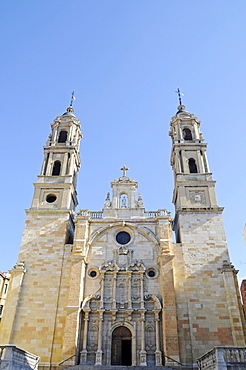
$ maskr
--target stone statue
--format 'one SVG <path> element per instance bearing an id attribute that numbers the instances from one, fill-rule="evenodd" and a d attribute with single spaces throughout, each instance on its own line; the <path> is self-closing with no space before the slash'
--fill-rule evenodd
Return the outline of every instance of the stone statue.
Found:
<path id="1" fill-rule="evenodd" d="M 111 205 L 110 198 L 110 194 L 108 191 L 107 196 L 104 203 L 104 208 L 109 208 Z"/>
<path id="2" fill-rule="evenodd" d="M 138 198 L 137 204 L 139 208 L 140 206 L 140 208 L 144 207 L 144 206 L 141 193 L 139 193 Z"/>
<path id="3" fill-rule="evenodd" d="M 125 208 L 126 204 L 126 198 L 127 197 L 123 196 L 122 201 L 122 206 L 124 206 Z"/>

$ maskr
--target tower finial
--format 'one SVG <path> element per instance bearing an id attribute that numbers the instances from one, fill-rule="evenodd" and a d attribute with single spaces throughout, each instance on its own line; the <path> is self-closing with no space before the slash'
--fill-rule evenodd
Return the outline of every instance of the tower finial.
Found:
<path id="1" fill-rule="evenodd" d="M 70 107 L 72 107 L 74 99 L 75 101 L 76 99 L 76 97 L 74 95 L 74 91 L 72 91 L 71 94 L 72 94 L 71 97 Z"/>
<path id="2" fill-rule="evenodd" d="M 177 91 L 174 91 L 178 94 L 179 102 L 180 107 L 182 104 L 181 96 L 184 96 L 183 92 L 182 94 L 179 88 L 177 88 Z"/>
<path id="3" fill-rule="evenodd" d="M 130 169 L 128 168 L 124 165 L 120 170 L 124 171 L 123 172 L 123 177 L 126 177 L 126 171 Z"/>

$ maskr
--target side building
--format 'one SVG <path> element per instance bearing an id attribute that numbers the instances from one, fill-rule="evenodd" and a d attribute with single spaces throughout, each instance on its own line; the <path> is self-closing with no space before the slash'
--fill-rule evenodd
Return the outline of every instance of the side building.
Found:
<path id="1" fill-rule="evenodd" d="M 8 296 L 0 328 L 0 345 L 13 344 L 41 357 L 39 369 L 57 368 L 64 360 L 66 364 L 99 365 L 156 366 L 169 365 L 174 359 L 192 368 L 198 358 L 215 346 L 245 346 L 245 323 L 235 271 L 230 262 L 222 218 L 223 209 L 217 204 L 214 180 L 210 171 L 206 154 L 207 146 L 204 142 L 197 117 L 186 111 L 184 106 L 180 105 L 170 124 L 170 135 L 172 139 L 171 163 L 174 174 L 174 192 L 175 218 L 171 219 L 170 212 L 164 209 L 149 212 L 145 210 L 141 193 L 137 193 L 138 183 L 127 175 L 128 168 L 123 165 L 121 176 L 113 180 L 102 211 L 94 212 L 81 209 L 75 218 L 75 208 L 77 204 L 76 179 L 80 165 L 79 146 L 81 136 L 80 125 L 71 105 L 63 115 L 56 118 L 51 126 L 52 131 L 44 149 L 44 158 L 41 172 L 34 187 L 34 195 L 31 207 L 27 212 L 27 218 L 17 264 L 12 270 Z M 172 227 L 176 235 L 176 242 L 172 242 Z"/>

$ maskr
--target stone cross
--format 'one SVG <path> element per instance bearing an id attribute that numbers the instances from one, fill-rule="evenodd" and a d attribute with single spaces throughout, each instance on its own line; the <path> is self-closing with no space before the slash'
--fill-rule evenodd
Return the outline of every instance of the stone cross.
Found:
<path id="1" fill-rule="evenodd" d="M 123 172 L 123 177 L 127 176 L 126 175 L 126 171 L 130 169 L 128 168 L 124 165 L 120 170 L 124 171 Z"/>

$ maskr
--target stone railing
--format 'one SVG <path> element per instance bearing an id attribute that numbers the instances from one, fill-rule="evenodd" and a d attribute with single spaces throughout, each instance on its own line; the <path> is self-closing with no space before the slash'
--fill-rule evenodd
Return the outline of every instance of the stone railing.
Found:
<path id="1" fill-rule="evenodd" d="M 80 210 L 77 214 L 78 216 L 87 217 L 94 219 L 102 219 L 103 217 L 103 211 L 95 211 L 91 212 L 87 210 Z"/>
<path id="2" fill-rule="evenodd" d="M 235 369 L 239 370 L 242 369 L 246 369 L 246 347 L 214 347 L 212 350 L 204 354 L 204 355 L 197 359 L 198 366 L 199 370 L 226 370 L 230 368 L 231 370 Z"/>
<path id="3" fill-rule="evenodd" d="M 147 218 L 156 218 L 158 216 L 158 212 L 156 211 L 148 211 L 150 212 L 145 212 L 144 214 L 146 219 Z"/>
<path id="4" fill-rule="evenodd" d="M 89 214 L 90 218 L 97 219 L 102 219 L 103 217 L 103 212 L 101 211 L 96 211 L 94 212 L 89 212 Z"/>
<path id="5" fill-rule="evenodd" d="M 103 217 L 103 211 L 96 211 L 80 210 L 77 214 L 79 216 L 92 218 L 90 219 L 102 219 Z M 161 209 L 157 211 L 152 211 L 144 212 L 144 217 L 147 218 L 155 218 L 159 216 L 170 216 L 170 212 L 169 212 L 165 209 Z"/>
<path id="6" fill-rule="evenodd" d="M 12 345 L 6 345 L 4 346 L 0 346 L 0 369 L 9 370 L 37 370 L 38 368 L 39 357 L 17 347 Z"/>
<path id="7" fill-rule="evenodd" d="M 160 209 L 157 211 L 153 211 L 145 212 L 144 214 L 146 219 L 147 218 L 155 218 L 159 216 L 170 216 L 170 212 L 169 212 L 165 209 Z"/>

